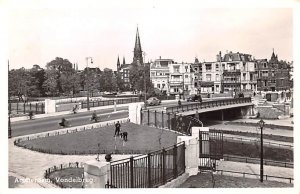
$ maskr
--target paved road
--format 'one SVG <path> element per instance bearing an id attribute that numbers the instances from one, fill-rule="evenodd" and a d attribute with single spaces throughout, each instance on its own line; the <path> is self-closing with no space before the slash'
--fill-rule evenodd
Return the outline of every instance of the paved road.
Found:
<path id="1" fill-rule="evenodd" d="M 92 114 L 92 110 L 91 112 L 83 112 L 75 114 L 72 114 L 60 116 L 56 116 L 44 118 L 40 118 L 35 120 L 30 120 L 24 121 L 14 122 L 11 124 L 12 128 L 12 135 L 13 137 L 31 134 L 42 132 L 46 131 L 55 130 L 59 128 L 58 124 L 61 120 L 62 116 L 63 117 L 68 120 L 71 126 L 77 126 L 82 125 L 89 124 L 93 123 L 90 120 Z M 98 116 L 99 118 L 100 116 L 100 121 L 112 120 L 115 119 L 124 118 L 128 117 L 128 114 L 127 107 L 119 107 L 121 108 L 117 108 L 117 112 L 112 114 L 113 110 L 114 109 L 108 109 L 100 110 L 96 111 Z"/>

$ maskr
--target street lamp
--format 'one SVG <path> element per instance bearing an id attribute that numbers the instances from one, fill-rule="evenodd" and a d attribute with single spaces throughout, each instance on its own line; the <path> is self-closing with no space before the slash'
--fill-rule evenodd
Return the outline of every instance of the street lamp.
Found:
<path id="1" fill-rule="evenodd" d="M 89 77 L 88 79 L 89 73 L 88 62 L 89 58 L 91 60 L 91 64 L 93 64 L 93 60 L 92 57 L 86 57 L 87 65 L 87 110 L 89 111 L 90 110 L 89 97 Z"/>
<path id="2" fill-rule="evenodd" d="M 260 159 L 260 182 L 263 182 L 263 129 L 265 122 L 261 119 L 258 123 L 259 126 L 261 130 L 261 151 L 260 156 L 261 154 Z"/>

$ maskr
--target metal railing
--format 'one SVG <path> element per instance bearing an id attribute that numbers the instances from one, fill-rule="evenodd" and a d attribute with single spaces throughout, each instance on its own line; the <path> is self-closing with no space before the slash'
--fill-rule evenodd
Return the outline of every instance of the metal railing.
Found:
<path id="1" fill-rule="evenodd" d="M 141 113 L 141 124 L 158 128 L 168 129 L 174 131 L 181 133 L 181 134 L 190 135 L 191 133 L 190 129 L 194 126 L 202 126 L 202 124 L 196 119 L 190 116 L 181 116 L 180 114 L 176 114 L 176 112 L 172 113 L 163 111 L 158 111 L 154 110 L 154 111 L 148 109 L 146 110 L 142 110 Z"/>
<path id="2" fill-rule="evenodd" d="M 24 116 L 25 114 L 29 114 L 29 112 L 32 112 L 34 114 L 44 114 L 45 112 L 45 106 L 43 102 L 33 103 L 29 102 L 25 103 L 21 103 L 17 102 L 19 103 L 9 103 L 8 106 L 9 113 L 10 113 L 12 117 L 17 116 Z"/>
<path id="3" fill-rule="evenodd" d="M 230 175 L 233 174 L 237 174 L 242 175 L 243 178 L 248 178 L 245 176 L 251 177 L 251 176 L 256 178 L 260 177 L 260 174 L 250 173 L 234 171 L 220 170 L 215 170 L 222 175 L 224 175 L 226 173 Z M 289 177 L 284 177 L 269 175 L 265 174 L 263 177 L 264 180 L 274 180 L 274 181 L 283 180 L 288 181 L 286 182 L 292 184 L 294 179 L 290 177 L 288 178 Z"/>
<path id="4" fill-rule="evenodd" d="M 235 98 L 231 99 L 222 99 L 211 101 L 204 101 L 200 103 L 194 103 L 186 104 L 179 106 L 174 106 L 168 107 L 166 108 L 166 112 L 182 112 L 209 108 L 223 106 L 235 104 L 251 103 L 251 98 Z"/>
<path id="5" fill-rule="evenodd" d="M 111 176 L 111 180 L 107 184 L 107 188 L 153 188 L 158 187 L 173 179 L 174 179 L 181 175 L 185 172 L 185 145 L 183 141 L 171 147 L 149 153 L 146 155 L 141 155 L 129 158 L 111 162 L 110 169 Z"/>
<path id="6" fill-rule="evenodd" d="M 90 107 L 96 107 L 103 106 L 114 105 L 115 101 L 117 105 L 118 104 L 124 104 L 138 102 L 143 102 L 143 99 L 139 98 L 129 98 L 127 99 L 117 99 L 113 100 L 91 101 L 89 103 Z M 81 105 L 82 108 L 87 108 L 87 102 L 83 102 L 82 100 Z"/>
<path id="7" fill-rule="evenodd" d="M 72 163 L 71 162 L 64 164 L 59 164 L 61 165 L 51 167 L 45 170 L 44 177 L 45 179 L 49 179 L 52 183 L 60 187 L 61 188 L 69 188 L 62 182 L 58 182 L 56 178 L 55 177 L 51 177 L 51 174 L 57 171 L 59 171 L 70 168 L 83 168 L 83 163 L 76 162 Z M 84 188 L 83 181 L 81 181 L 82 183 L 81 187 Z M 83 176 L 79 178 L 82 178 L 83 180 Z"/>
<path id="8" fill-rule="evenodd" d="M 260 158 L 254 158 L 246 157 L 231 155 L 224 154 L 223 157 L 223 159 L 227 161 L 242 162 L 247 163 L 260 164 Z M 264 164 L 265 165 L 276 166 L 288 168 L 293 168 L 294 166 L 294 164 L 290 162 L 286 162 L 271 160 L 265 159 L 263 160 Z"/>

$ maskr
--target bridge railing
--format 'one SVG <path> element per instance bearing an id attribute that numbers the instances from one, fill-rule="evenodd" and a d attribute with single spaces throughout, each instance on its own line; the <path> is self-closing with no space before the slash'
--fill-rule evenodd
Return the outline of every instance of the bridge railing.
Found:
<path id="1" fill-rule="evenodd" d="M 189 111 L 197 109 L 202 109 L 214 107 L 230 105 L 234 104 L 251 103 L 251 98 L 235 98 L 231 99 L 222 99 L 211 101 L 206 101 L 199 103 L 186 104 L 179 106 L 174 106 L 168 107 L 166 108 L 166 112 L 180 112 Z"/>

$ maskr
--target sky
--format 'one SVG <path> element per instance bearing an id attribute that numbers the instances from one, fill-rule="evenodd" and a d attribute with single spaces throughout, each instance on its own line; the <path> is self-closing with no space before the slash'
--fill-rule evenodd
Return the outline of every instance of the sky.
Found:
<path id="1" fill-rule="evenodd" d="M 256 58 L 270 58 L 273 48 L 280 59 L 291 61 L 293 57 L 293 9 L 288 7 L 253 6 L 249 5 L 236 6 L 232 4 L 220 6 L 211 5 L 207 6 L 192 0 L 184 1 L 160 1 L 156 0 L 142 1 L 133 0 L 129 1 L 62 1 L 48 0 L 40 1 L 36 0 L 18 1 L 11 0 L 6 2 L 9 9 L 7 26 L 8 36 L 8 55 L 11 68 L 31 68 L 35 63 L 44 68 L 46 64 L 57 57 L 62 57 L 73 63 L 78 63 L 79 69 L 83 69 L 87 65 L 85 57 L 92 57 L 94 62 L 90 67 L 110 68 L 116 69 L 117 58 L 119 55 L 121 63 L 124 56 L 127 64 L 132 62 L 136 31 L 138 25 L 142 48 L 146 54 L 145 61 L 151 61 L 160 57 L 173 59 L 178 62 L 193 62 L 196 56 L 200 61 L 214 61 L 220 50 L 224 54 L 230 51 L 251 54 Z"/>

